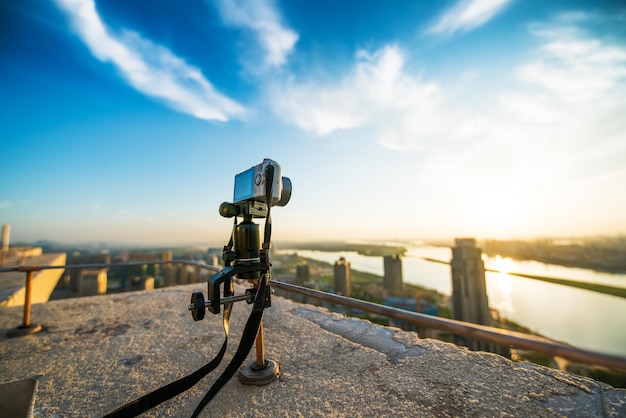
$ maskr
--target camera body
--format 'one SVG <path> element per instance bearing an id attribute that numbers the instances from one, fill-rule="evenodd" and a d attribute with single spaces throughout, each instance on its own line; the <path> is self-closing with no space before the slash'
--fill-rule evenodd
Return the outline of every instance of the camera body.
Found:
<path id="1" fill-rule="evenodd" d="M 271 189 L 272 193 L 270 206 L 285 206 L 288 202 L 291 196 L 291 183 L 290 179 L 286 177 L 282 177 L 282 169 L 278 163 L 270 159 L 265 158 L 263 162 L 235 176 L 234 194 L 233 203 L 256 202 L 266 202 L 266 195 L 268 183 L 267 174 L 267 170 L 269 166 L 273 166 L 274 172 Z"/>

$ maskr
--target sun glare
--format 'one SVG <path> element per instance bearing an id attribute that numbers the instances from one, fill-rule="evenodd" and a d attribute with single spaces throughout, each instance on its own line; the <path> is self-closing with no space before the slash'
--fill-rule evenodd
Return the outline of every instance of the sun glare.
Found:
<path id="1" fill-rule="evenodd" d="M 503 259 L 500 255 L 496 255 L 493 266 L 493 270 L 494 269 L 502 273 L 509 273 L 514 270 L 515 265 L 514 261 L 508 257 Z"/>
<path id="2" fill-rule="evenodd" d="M 472 200 L 474 203 L 474 217 L 478 231 L 483 235 L 494 237 L 505 237 L 518 234 L 520 207 L 520 202 L 518 194 L 513 188 L 502 185 L 498 187 L 478 188 L 474 189 Z"/>

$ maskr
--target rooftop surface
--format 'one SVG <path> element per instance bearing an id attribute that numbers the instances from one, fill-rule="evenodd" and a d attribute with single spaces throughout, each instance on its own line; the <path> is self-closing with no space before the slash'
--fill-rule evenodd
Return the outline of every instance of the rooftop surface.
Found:
<path id="1" fill-rule="evenodd" d="M 532 417 L 543 416 L 610 417 L 626 416 L 626 392 L 593 380 L 532 364 L 513 362 L 494 354 L 473 352 L 448 343 L 418 337 L 416 333 L 380 326 L 274 296 L 264 316 L 266 355 L 281 364 L 281 378 L 268 386 L 247 386 L 232 378 L 202 413 L 205 417 L 380 416 L 499 416 Z M 32 306 L 32 322 L 45 325 L 44 331 L 34 335 L 10 339 L 5 338 L 6 330 L 21 323 L 22 308 L 14 307 L 0 308 L 0 384 L 34 377 L 38 382 L 34 400 L 34 415 L 45 417 L 101 416 L 135 398 L 198 369 L 214 357 L 223 342 L 222 316 L 208 314 L 204 321 L 194 322 L 187 308 L 192 291 L 206 290 L 202 283 L 153 290 L 53 301 Z M 205 393 L 232 357 L 251 307 L 240 301 L 234 305 L 230 328 L 229 349 L 221 366 L 190 390 L 148 412 L 144 416 L 190 416 Z M 255 360 L 253 349 L 248 361 Z"/>

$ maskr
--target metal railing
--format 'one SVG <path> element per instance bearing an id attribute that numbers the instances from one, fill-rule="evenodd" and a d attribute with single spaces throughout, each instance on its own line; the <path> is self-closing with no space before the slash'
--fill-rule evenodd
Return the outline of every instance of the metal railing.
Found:
<path id="1" fill-rule="evenodd" d="M 626 358 L 578 348 L 535 336 L 517 332 L 418 313 L 413 312 L 307 288 L 288 283 L 272 280 L 270 285 L 274 288 L 315 298 L 321 300 L 403 321 L 420 326 L 447 332 L 464 337 L 501 345 L 530 350 L 574 361 L 626 371 Z M 175 264 L 186 265 L 217 272 L 222 268 L 197 262 L 181 260 L 153 260 L 136 262 L 116 263 L 105 263 L 49 266 L 24 266 L 4 268 L 0 268 L 0 273 L 15 271 L 26 272 L 26 299 L 30 294 L 30 284 L 33 272 L 41 270 L 54 269 L 80 269 L 122 267 L 142 265 L 167 264 Z M 30 300 L 25 300 L 23 326 L 27 326 L 30 319 Z"/>
<path id="2" fill-rule="evenodd" d="M 531 350 L 580 362 L 618 369 L 626 370 L 626 358 L 581 349 L 532 335 L 455 320 L 427 315 L 356 299 L 302 287 L 287 283 L 271 281 L 272 287 L 320 299 L 329 302 L 403 321 L 420 326 L 448 332 L 456 335 L 502 345 Z"/>

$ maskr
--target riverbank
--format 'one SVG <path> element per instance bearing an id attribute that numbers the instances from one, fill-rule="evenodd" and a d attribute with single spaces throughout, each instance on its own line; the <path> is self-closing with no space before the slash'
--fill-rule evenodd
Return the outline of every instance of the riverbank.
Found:
<path id="1" fill-rule="evenodd" d="M 283 249 L 306 250 L 330 252 L 355 252 L 361 255 L 375 257 L 382 257 L 388 255 L 404 255 L 408 251 L 406 247 L 399 245 L 384 245 L 372 243 L 356 243 L 333 241 L 327 242 L 319 242 L 301 243 L 282 242 L 277 244 L 274 248 Z"/>
<path id="2" fill-rule="evenodd" d="M 486 268 L 485 271 L 490 272 L 501 273 L 524 278 L 555 284 L 577 288 L 624 298 L 626 298 L 626 288 L 615 287 L 601 284 L 577 281 L 573 280 L 549 277 L 512 272 L 503 272 L 498 270 Z M 426 261 L 450 265 L 450 262 L 427 257 L 421 257 Z"/>
<path id="3" fill-rule="evenodd" d="M 617 274 L 626 274 L 626 237 L 587 238 L 574 240 L 544 239 L 525 241 L 518 241 L 484 240 L 479 244 L 486 255 L 498 255 L 517 260 L 532 261 L 568 267 L 588 269 L 593 271 Z"/>

